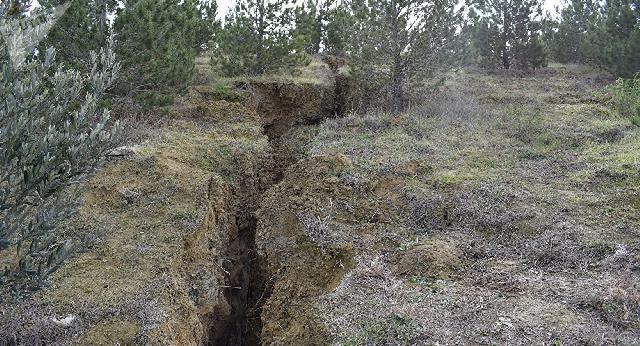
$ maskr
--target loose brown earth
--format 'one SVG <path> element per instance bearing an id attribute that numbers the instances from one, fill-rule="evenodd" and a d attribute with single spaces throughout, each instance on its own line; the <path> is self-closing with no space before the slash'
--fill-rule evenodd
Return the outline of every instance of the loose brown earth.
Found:
<path id="1" fill-rule="evenodd" d="M 197 87 L 169 112 L 168 119 L 145 135 L 146 140 L 123 157 L 113 157 L 89 182 L 78 217 L 68 223 L 64 231 L 90 245 L 53 275 L 47 288 L 17 300 L 4 293 L 0 317 L 0 343 L 106 344 L 243 345 L 571 344 L 640 344 L 640 231 L 639 226 L 640 130 L 606 106 L 606 95 L 597 92 L 610 80 L 589 70 L 558 67 L 525 76 L 490 75 L 468 71 L 455 74 L 441 94 L 430 96 L 429 103 L 396 117 L 381 113 L 339 117 L 343 91 L 332 82 L 245 81 L 222 93 L 206 86 Z M 68 325 L 59 321 L 70 315 L 74 318 Z"/>

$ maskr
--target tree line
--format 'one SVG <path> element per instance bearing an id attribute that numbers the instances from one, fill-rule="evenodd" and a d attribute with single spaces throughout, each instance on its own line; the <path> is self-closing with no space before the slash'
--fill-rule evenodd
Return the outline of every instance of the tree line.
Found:
<path id="1" fill-rule="evenodd" d="M 545 40 L 548 44 L 550 54 L 553 59 L 562 63 L 580 63 L 589 64 L 609 71 L 618 76 L 626 78 L 634 77 L 640 70 L 640 2 L 636 0 L 608 0 L 602 3 L 591 0 L 569 0 L 560 11 L 560 17 L 556 20 L 548 20 L 545 25 L 544 34 Z"/>
<path id="2" fill-rule="evenodd" d="M 567 0 L 555 16 L 543 13 L 541 0 L 467 0 L 464 4 L 451 0 L 307 0 L 301 3 L 293 0 L 237 0 L 222 22 L 218 17 L 216 3 L 212 0 L 43 0 L 40 5 L 47 10 L 69 1 L 69 8 L 42 44 L 57 48 L 59 61 L 77 69 L 88 68 L 88 51 L 104 47 L 110 35 L 114 36 L 116 54 L 122 65 L 120 76 L 110 91 L 115 95 L 137 97 L 152 105 L 170 102 L 172 95 L 185 90 L 193 78 L 195 56 L 204 51 L 210 53 L 215 71 L 224 76 L 253 75 L 277 72 L 308 63 L 310 54 L 324 53 L 345 57 L 353 74 L 387 91 L 390 110 L 402 110 L 406 87 L 452 67 L 470 65 L 491 69 L 534 69 L 546 66 L 549 61 L 589 64 L 627 78 L 640 71 L 640 12 L 638 0 L 608 0 L 600 3 L 589 0 Z M 26 12 L 31 0 L 9 0 L 0 7 L 0 14 L 16 16 Z"/>

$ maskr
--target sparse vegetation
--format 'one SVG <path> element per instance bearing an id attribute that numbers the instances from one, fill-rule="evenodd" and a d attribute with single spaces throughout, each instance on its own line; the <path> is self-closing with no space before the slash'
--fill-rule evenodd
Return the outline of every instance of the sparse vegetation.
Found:
<path id="1" fill-rule="evenodd" d="M 469 0 L 465 6 L 446 0 L 240 0 L 219 3 L 228 18 L 217 18 L 217 3 L 210 0 L 108 0 L 38 1 L 11 0 L 0 5 L 0 269 L 0 344 L 156 345 L 429 345 L 433 344 L 542 345 L 632 345 L 640 342 L 640 85 L 638 78 L 638 2 L 573 0 L 560 8 L 559 16 L 542 13 L 540 0 Z M 111 122 L 107 106 L 124 126 Z"/>
<path id="2" fill-rule="evenodd" d="M 629 118 L 634 125 L 640 126 L 640 78 L 636 78 L 632 79 L 618 79 L 609 89 L 612 95 L 612 101 L 613 105 L 621 115 Z"/>

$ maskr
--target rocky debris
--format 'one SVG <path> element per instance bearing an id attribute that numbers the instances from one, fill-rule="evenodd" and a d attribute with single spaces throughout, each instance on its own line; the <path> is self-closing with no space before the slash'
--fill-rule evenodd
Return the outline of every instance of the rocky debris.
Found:
<path id="1" fill-rule="evenodd" d="M 107 153 L 107 156 L 112 157 L 121 157 L 134 155 L 142 149 L 142 145 L 132 145 L 130 146 L 122 146 L 115 148 L 111 150 Z"/>
<path id="2" fill-rule="evenodd" d="M 66 317 L 58 319 L 54 317 L 50 320 L 55 324 L 63 327 L 67 327 L 71 325 L 77 318 L 77 316 L 75 315 L 67 315 Z"/>

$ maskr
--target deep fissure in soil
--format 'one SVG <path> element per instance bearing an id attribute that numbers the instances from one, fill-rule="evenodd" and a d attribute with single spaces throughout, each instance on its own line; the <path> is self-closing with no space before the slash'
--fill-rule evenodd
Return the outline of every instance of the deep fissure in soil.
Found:
<path id="1" fill-rule="evenodd" d="M 260 337 L 262 325 L 260 317 L 263 305 L 270 296 L 270 282 L 257 251 L 255 241 L 257 220 L 252 209 L 236 216 L 237 236 L 229 241 L 223 268 L 226 273 L 226 281 L 223 288 L 225 299 L 232 309 L 227 316 L 215 316 L 209 334 L 208 344 L 216 346 L 231 346 L 242 345 L 249 346 L 260 345 Z M 281 180 L 283 173 L 293 162 L 274 162 L 272 176 L 273 186 Z M 271 136 L 267 128 L 264 128 L 265 134 L 269 135 L 269 141 L 277 161 L 280 142 L 280 136 Z M 319 125 L 320 122 L 315 122 L 311 125 Z"/>
<path id="2" fill-rule="evenodd" d="M 224 289 L 225 298 L 232 309 L 230 314 L 224 318 L 217 320 L 214 324 L 209 344 L 222 346 L 241 345 L 251 346 L 260 344 L 261 321 L 260 316 L 262 300 L 267 294 L 267 289 L 257 254 L 255 243 L 256 219 L 252 214 L 236 217 L 238 231 L 236 239 L 231 239 L 227 251 L 227 259 L 224 263 L 224 269 L 228 274 Z"/>
<path id="3" fill-rule="evenodd" d="M 231 308 L 231 313 L 224 317 L 218 316 L 210 330 L 210 338 L 208 344 L 216 346 L 234 346 L 238 345 L 249 346 L 260 345 L 260 338 L 262 326 L 261 317 L 262 306 L 269 297 L 271 289 L 267 275 L 257 251 L 255 241 L 257 220 L 252 209 L 236 216 L 237 237 L 230 239 L 223 267 L 226 273 L 226 281 L 223 288 L 225 299 Z M 272 169 L 272 186 L 281 181 L 284 171 L 295 162 L 285 162 L 278 153 L 282 144 L 281 137 L 269 131 L 269 127 L 265 126 L 264 131 L 268 138 L 272 150 L 274 161 Z M 320 120 L 311 123 L 297 124 L 293 126 L 308 125 L 320 125 Z"/>
<path id="4" fill-rule="evenodd" d="M 230 313 L 215 317 L 210 328 L 208 344 L 216 346 L 232 346 L 240 345 L 249 346 L 260 345 L 260 336 L 262 327 L 261 318 L 262 307 L 270 295 L 270 282 L 257 251 L 255 241 L 257 221 L 253 210 L 248 210 L 236 215 L 237 236 L 229 240 L 229 245 L 226 252 L 223 267 L 227 279 L 223 287 L 225 299 L 231 308 Z M 276 184 L 281 180 L 283 173 L 293 162 L 277 162 L 280 136 L 273 136 L 265 126 L 264 130 L 267 135 L 273 152 L 275 161 L 273 165 L 272 177 L 272 185 Z M 318 121 L 312 125 L 319 125 Z"/>
<path id="5" fill-rule="evenodd" d="M 216 316 L 210 330 L 208 344 L 218 346 L 244 345 L 249 346 L 260 345 L 260 338 L 262 326 L 261 319 L 262 306 L 270 296 L 272 284 L 258 254 L 255 241 L 257 220 L 253 210 L 243 212 L 236 216 L 237 237 L 230 240 L 224 264 L 227 279 L 224 288 L 225 298 L 231 308 L 231 312 L 225 316 Z M 281 123 L 264 125 L 263 132 L 268 138 L 273 157 L 272 186 L 281 181 L 285 170 L 296 162 L 289 162 L 280 155 L 282 143 L 282 133 L 277 130 Z M 318 126 L 325 118 L 342 116 L 344 112 L 344 81 L 336 79 L 333 103 L 326 114 L 319 118 L 299 119 L 295 122 L 286 124 L 291 127 L 300 126 Z M 276 119 L 290 119 L 290 116 L 283 116 Z M 271 186 L 265 186 L 265 191 Z"/>
<path id="6" fill-rule="evenodd" d="M 287 145 L 283 140 L 282 135 L 277 134 L 272 130 L 272 126 L 268 125 L 264 127 L 264 131 L 269 140 L 269 144 L 272 149 L 272 153 L 274 158 L 273 173 L 273 184 L 275 185 L 281 181 L 287 168 L 296 163 L 296 162 L 282 155 L 282 146 Z M 303 126 L 319 126 L 325 118 L 315 119 L 292 125 L 292 127 Z"/>

